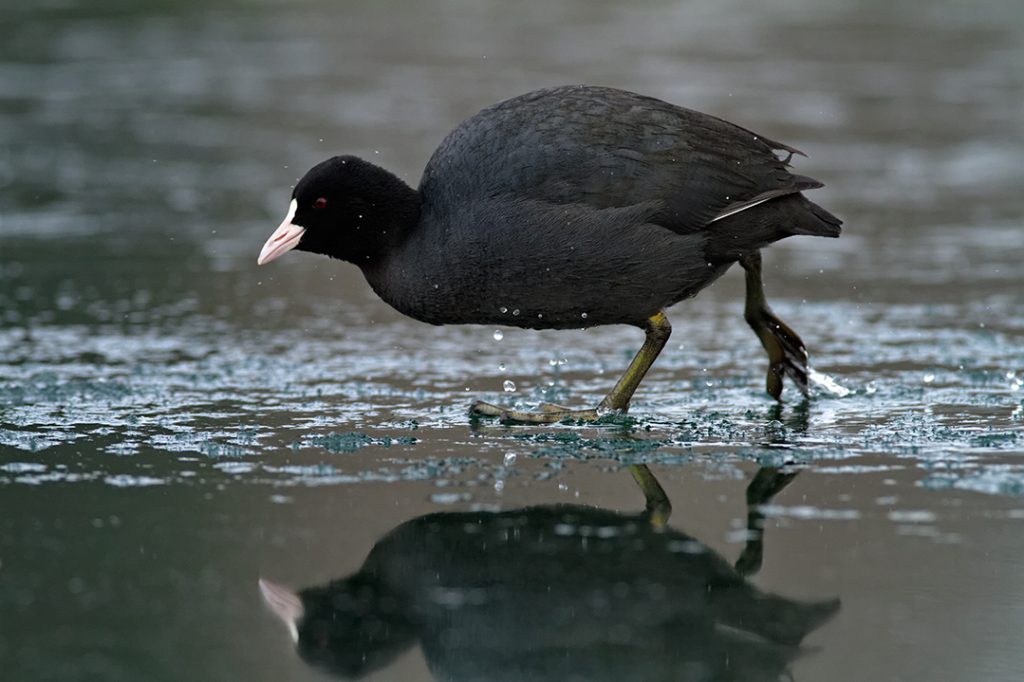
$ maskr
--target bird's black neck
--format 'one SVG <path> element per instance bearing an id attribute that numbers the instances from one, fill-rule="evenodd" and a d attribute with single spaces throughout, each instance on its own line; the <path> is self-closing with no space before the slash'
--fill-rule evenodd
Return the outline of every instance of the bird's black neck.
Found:
<path id="1" fill-rule="evenodd" d="M 361 266 L 380 263 L 389 253 L 401 246 L 418 224 L 421 210 L 421 196 L 418 191 L 410 187 L 399 178 L 388 173 L 390 180 L 377 196 L 369 198 L 367 209 L 357 224 L 356 237 L 351 245 L 357 249 L 356 259 L 348 259 Z M 359 234 L 363 230 L 368 231 L 365 237 Z"/>
<path id="2" fill-rule="evenodd" d="M 326 229 L 308 230 L 299 248 L 305 250 L 352 262 L 365 270 L 374 267 L 387 258 L 388 254 L 399 248 L 417 226 L 420 216 L 421 194 L 389 171 L 352 156 L 349 175 L 357 178 L 354 191 L 336 190 L 337 194 L 346 195 L 339 208 L 333 208 L 332 225 Z"/>

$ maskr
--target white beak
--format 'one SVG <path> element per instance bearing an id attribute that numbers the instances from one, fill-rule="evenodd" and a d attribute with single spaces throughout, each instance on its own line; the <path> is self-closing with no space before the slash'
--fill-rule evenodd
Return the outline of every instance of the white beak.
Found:
<path id="1" fill-rule="evenodd" d="M 304 234 L 305 228 L 292 224 L 297 208 L 296 200 L 292 199 L 287 215 L 281 224 L 272 234 L 263 247 L 257 261 L 258 265 L 268 263 L 296 247 Z"/>

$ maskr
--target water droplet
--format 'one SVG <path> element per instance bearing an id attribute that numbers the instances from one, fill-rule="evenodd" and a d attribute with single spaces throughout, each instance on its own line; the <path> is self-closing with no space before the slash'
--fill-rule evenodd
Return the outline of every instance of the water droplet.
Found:
<path id="1" fill-rule="evenodd" d="M 516 392 L 516 385 L 513 381 L 509 380 L 505 380 L 503 384 L 503 390 L 506 392 Z"/>
<path id="2" fill-rule="evenodd" d="M 923 376 L 923 382 L 926 383 L 931 383 L 935 380 L 935 375 L 931 373 L 928 373 Z"/>
<path id="3" fill-rule="evenodd" d="M 559 483 L 558 486 L 558 490 L 564 492 L 568 490 L 568 485 L 564 483 Z"/>
<path id="4" fill-rule="evenodd" d="M 513 316 L 517 316 L 520 314 L 520 310 L 518 309 L 514 309 L 512 312 Z"/>
<path id="5" fill-rule="evenodd" d="M 502 372 L 506 371 L 506 367 L 505 363 L 499 363 L 498 368 L 499 371 Z"/>
<path id="6" fill-rule="evenodd" d="M 504 486 L 504 481 L 499 479 L 495 481 L 494 486 L 494 490 L 499 493 L 503 490 Z"/>
<path id="7" fill-rule="evenodd" d="M 504 455 L 504 465 L 507 467 L 513 465 L 517 458 L 516 454 L 512 453 L 508 453 Z"/>
<path id="8" fill-rule="evenodd" d="M 548 362 L 549 365 L 553 367 L 559 364 L 557 359 L 551 358 Z"/>
<path id="9" fill-rule="evenodd" d="M 499 308 L 500 313 L 504 314 L 508 312 L 508 308 L 503 306 Z"/>
<path id="10" fill-rule="evenodd" d="M 493 336 L 494 340 L 499 341 L 503 340 L 504 335 L 502 331 L 500 330 L 495 330 L 493 334 Z"/>
<path id="11" fill-rule="evenodd" d="M 580 314 L 582 319 L 587 319 L 588 315 L 588 313 L 584 312 Z"/>

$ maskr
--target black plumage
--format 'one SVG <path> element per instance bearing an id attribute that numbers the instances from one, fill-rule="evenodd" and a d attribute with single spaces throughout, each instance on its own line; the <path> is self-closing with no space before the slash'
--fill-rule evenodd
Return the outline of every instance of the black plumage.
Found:
<path id="1" fill-rule="evenodd" d="M 270 260 L 292 247 L 355 262 L 382 299 L 407 316 L 433 324 L 467 323 L 560 329 L 624 323 L 648 329 L 650 320 L 667 307 L 696 294 L 738 262 L 778 239 L 797 234 L 838 237 L 841 221 L 802 195 L 822 183 L 789 171 L 789 160 L 798 150 L 717 118 L 634 93 L 602 87 L 564 86 L 535 91 L 488 107 L 456 127 L 433 153 L 416 191 L 387 171 L 353 156 L 334 157 L 316 166 L 296 185 L 289 225 L 304 230 L 296 241 L 290 232 L 268 242 L 260 261 Z"/>
<path id="2" fill-rule="evenodd" d="M 435 679 L 466 682 L 538 682 L 550 680 L 668 680 L 768 682 L 782 679 L 791 662 L 803 653 L 802 641 L 839 611 L 839 600 L 797 601 L 759 590 L 746 577 L 759 567 L 761 528 L 749 528 L 751 539 L 736 568 L 700 540 L 655 521 L 650 511 L 638 515 L 571 504 L 490 512 L 434 513 L 407 521 L 380 538 L 357 573 L 296 593 L 264 579 L 261 584 L 264 596 L 292 631 L 303 659 L 344 679 L 357 679 L 396 660 L 404 650 L 419 644 Z M 793 475 L 764 470 L 754 480 L 774 485 L 753 504 L 763 503 Z M 754 566 L 743 567 L 749 554 L 757 555 Z"/>

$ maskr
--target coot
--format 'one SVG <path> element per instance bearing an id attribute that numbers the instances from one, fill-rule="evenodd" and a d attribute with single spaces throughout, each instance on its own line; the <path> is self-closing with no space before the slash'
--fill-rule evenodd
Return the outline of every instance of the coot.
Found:
<path id="1" fill-rule="evenodd" d="M 566 504 L 486 511 L 432 513 L 412 519 L 387 532 L 374 546 L 357 572 L 296 592 L 264 578 L 258 584 L 267 604 L 285 622 L 304 661 L 340 679 L 361 679 L 398 661 L 409 648 L 419 647 L 435 680 L 504 682 L 661 680 L 779 682 L 793 661 L 810 651 L 800 643 L 841 609 L 839 599 L 799 601 L 760 590 L 749 578 L 761 568 L 765 516 L 759 511 L 797 474 L 763 467 L 747 488 L 748 523 L 745 547 L 734 564 L 697 538 L 668 525 L 669 499 L 651 472 L 641 464 L 629 467 L 646 494 L 646 512 L 636 513 Z"/>
<path id="2" fill-rule="evenodd" d="M 398 311 L 426 323 L 506 325 L 536 329 L 568 329 L 613 324 L 630 324 L 644 329 L 647 339 L 622 377 L 595 410 L 576 410 L 546 403 L 534 414 L 477 401 L 471 412 L 518 422 L 556 422 L 566 418 L 593 419 L 608 411 L 625 411 L 635 390 L 668 339 L 671 328 L 663 310 L 710 285 L 737 261 L 746 270 L 746 319 L 769 354 L 767 391 L 779 400 L 785 375 L 807 393 L 807 354 L 803 342 L 767 305 L 762 287 L 760 249 L 784 237 L 799 234 L 838 237 L 842 221 L 801 194 L 823 184 L 787 170 L 796 149 L 720 119 L 639 94 L 604 87 L 564 86 L 534 91 L 487 107 L 455 128 L 432 155 L 417 190 L 382 168 L 354 156 L 335 156 L 313 167 L 296 185 L 286 218 L 265 244 L 257 262 L 264 264 L 293 249 L 315 252 L 358 264 L 375 293 Z"/>

